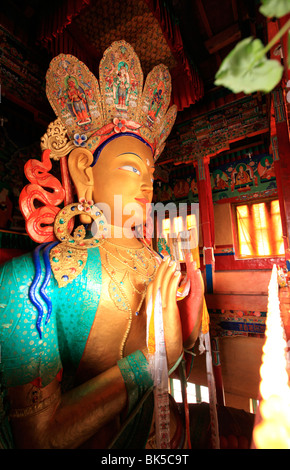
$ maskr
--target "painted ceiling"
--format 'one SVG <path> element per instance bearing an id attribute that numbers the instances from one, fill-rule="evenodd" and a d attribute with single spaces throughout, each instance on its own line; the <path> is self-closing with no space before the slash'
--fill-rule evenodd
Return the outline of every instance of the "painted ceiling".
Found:
<path id="1" fill-rule="evenodd" d="M 120 1 L 108 2 L 97 0 L 92 0 L 89 8 L 87 8 L 76 17 L 75 24 L 87 42 L 90 42 L 91 46 L 101 53 L 107 49 L 114 40 L 126 39 L 133 47 L 140 59 L 142 66 L 143 72 L 146 76 L 153 67 L 159 63 L 164 63 L 171 69 L 176 66 L 176 61 L 164 36 L 157 20 L 152 13 L 144 0 L 129 0 L 125 2 Z"/>
<path id="2" fill-rule="evenodd" d="M 18 141 L 26 145 L 33 125 L 38 133 L 55 118 L 45 96 L 45 74 L 52 57 L 62 52 L 73 54 L 81 60 L 98 76 L 98 65 L 105 49 L 115 40 L 124 39 L 133 46 L 139 57 L 145 77 L 156 64 L 163 63 L 170 69 L 172 77 L 172 99 L 179 109 L 177 121 L 160 162 L 167 165 L 186 163 L 206 153 L 210 141 L 210 154 L 231 150 L 231 143 L 227 136 L 229 110 L 234 106 L 236 129 L 243 122 L 243 132 L 232 140 L 246 139 L 247 124 L 251 124 L 251 135 L 255 134 L 260 125 L 261 135 L 267 131 L 265 102 L 256 97 L 250 106 L 252 122 L 246 120 L 236 103 L 246 96 L 233 96 L 229 91 L 215 86 L 214 77 L 222 60 L 241 38 L 251 35 L 259 37 L 265 42 L 265 26 L 258 12 L 259 2 L 254 0 L 71 0 L 52 0 L 48 2 L 37 0 L 7 0 L 1 8 L 0 17 L 2 54 L 1 58 L 2 90 L 2 113 L 9 138 L 17 127 Z M 24 117 L 20 123 L 22 112 Z"/>

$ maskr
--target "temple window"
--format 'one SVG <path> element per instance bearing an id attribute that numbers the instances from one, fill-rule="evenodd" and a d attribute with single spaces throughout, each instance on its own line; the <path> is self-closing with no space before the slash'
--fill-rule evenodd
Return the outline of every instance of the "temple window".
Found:
<path id="1" fill-rule="evenodd" d="M 279 202 L 276 198 L 273 200 L 267 200 L 260 202 L 252 202 L 244 204 L 233 205 L 234 226 L 235 234 L 235 250 L 238 258 L 253 258 L 275 256 L 279 256 L 284 254 L 284 248 Z"/>
<path id="2" fill-rule="evenodd" d="M 199 385 L 187 381 L 186 387 L 187 395 L 187 403 L 200 403 L 202 402 L 209 403 L 209 394 L 208 387 Z M 177 403 L 182 403 L 182 390 L 181 383 L 179 379 L 172 379 L 170 382 L 170 391 L 172 395 Z"/>
<path id="3" fill-rule="evenodd" d="M 192 213 L 185 216 L 180 215 L 175 217 L 162 218 L 161 231 L 157 237 L 161 236 L 165 238 L 166 242 L 170 248 L 171 252 L 176 260 L 181 262 L 185 260 L 185 251 L 184 247 L 189 246 L 195 260 L 197 256 L 199 264 L 199 257 L 198 236 L 199 232 L 198 219 L 198 214 Z M 188 245 L 186 242 L 187 238 L 188 236 Z"/>

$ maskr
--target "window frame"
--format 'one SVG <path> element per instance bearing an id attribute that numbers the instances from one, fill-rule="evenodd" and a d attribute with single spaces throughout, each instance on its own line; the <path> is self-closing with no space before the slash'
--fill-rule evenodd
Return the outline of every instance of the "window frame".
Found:
<path id="1" fill-rule="evenodd" d="M 154 216 L 154 230 L 153 249 L 158 252 L 157 245 L 158 240 L 157 235 L 157 215 L 155 211 Z M 200 212 L 199 215 L 197 226 L 197 231 L 198 249 L 199 251 L 199 240 L 200 220 Z M 191 213 L 191 206 L 190 202 L 187 206 L 186 217 L 187 217 L 192 214 Z M 177 205 L 177 210 L 176 217 L 179 217 L 183 215 L 180 212 L 179 208 Z M 179 260 L 178 262 L 182 264 L 186 261 L 183 260 Z M 168 213 L 165 217 L 165 219 L 169 219 Z M 171 225 L 172 221 L 171 223 L 170 221 L 170 227 Z"/>
<path id="2" fill-rule="evenodd" d="M 253 255 L 249 255 L 245 256 L 241 255 L 240 250 L 239 235 L 237 215 L 237 207 L 240 206 L 246 205 L 250 206 L 255 204 L 266 203 L 273 201 L 280 201 L 276 195 L 272 197 L 257 199 L 252 199 L 247 201 L 241 202 L 235 202 L 231 203 L 231 214 L 232 220 L 233 238 L 235 257 L 236 260 L 240 260 L 244 261 L 248 260 L 275 259 L 280 259 L 284 257 L 285 253 L 280 254 L 276 254 L 262 255 L 260 256 L 255 254 Z M 283 232 L 281 216 L 281 211 L 280 216 L 282 232 L 282 238 L 283 236 Z"/>

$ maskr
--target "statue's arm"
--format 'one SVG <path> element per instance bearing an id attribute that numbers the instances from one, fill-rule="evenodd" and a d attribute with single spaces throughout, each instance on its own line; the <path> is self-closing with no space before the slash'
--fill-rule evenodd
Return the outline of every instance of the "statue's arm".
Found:
<path id="1" fill-rule="evenodd" d="M 118 361 L 117 365 L 112 367 L 104 372 L 84 383 L 63 394 L 60 391 L 60 384 L 55 380 L 41 390 L 42 398 L 35 406 L 25 407 L 25 401 L 30 384 L 8 390 L 12 405 L 10 419 L 16 447 L 23 448 L 73 449 L 79 447 L 92 437 L 114 418 L 118 416 L 127 418 L 147 392 L 153 387 L 152 378 L 148 370 L 148 364 L 146 356 L 138 350 Z M 114 429 L 113 437 L 117 429 Z M 22 408 L 17 408 L 20 404 Z"/>
<path id="2" fill-rule="evenodd" d="M 127 391 L 122 375 L 118 366 L 114 366 L 100 375 L 61 395 L 60 385 L 56 380 L 41 389 L 42 399 L 36 406 L 23 407 L 27 394 L 27 385 L 9 389 L 9 395 L 13 406 L 10 413 L 10 420 L 16 448 L 61 449 L 71 449 L 79 447 L 96 433 L 115 416 L 125 410 L 127 402 Z M 22 404 L 22 408 L 17 407 Z"/>
<path id="3" fill-rule="evenodd" d="M 40 340 L 35 328 L 36 314 L 31 307 L 27 292 L 28 285 L 31 285 L 34 269 L 30 255 L 8 263 L 0 269 L 1 292 L 0 327 L 1 360 L 0 371 L 1 388 L 7 392 L 8 413 L 15 446 L 19 448 L 78 448 L 113 418 L 135 406 L 151 384 L 148 377 L 147 362 L 140 350 L 123 359 L 106 371 L 69 391 L 61 394 L 61 384 L 57 378 L 62 365 L 57 346 L 58 342 L 55 335 L 57 327 L 53 314 L 45 327 L 43 339 Z"/>

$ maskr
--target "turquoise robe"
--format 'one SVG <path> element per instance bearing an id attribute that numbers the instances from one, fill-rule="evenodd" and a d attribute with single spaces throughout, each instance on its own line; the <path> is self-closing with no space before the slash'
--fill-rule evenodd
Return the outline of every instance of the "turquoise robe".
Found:
<path id="1" fill-rule="evenodd" d="M 102 268 L 99 247 L 88 249 L 88 257 L 84 269 L 75 279 L 60 289 L 51 270 L 48 256 L 51 245 L 41 245 L 36 251 L 11 260 L 0 267 L 0 343 L 1 351 L 0 374 L 0 447 L 13 447 L 13 441 L 8 420 L 8 412 L 5 399 L 7 388 L 27 384 L 37 379 L 43 387 L 49 384 L 63 369 L 62 387 L 64 391 L 72 387 L 76 371 L 80 362 L 94 319 L 99 303 L 102 286 Z M 117 447 L 123 446 L 136 447 L 128 438 L 136 433 L 129 432 L 125 441 L 121 438 L 113 445 Z M 134 430 L 138 423 L 145 425 L 142 410 L 132 423 Z M 148 427 L 152 417 L 152 398 L 151 403 L 145 414 Z M 151 388 L 149 383 L 144 389 Z M 45 290 L 42 286 L 47 283 Z M 39 324 L 39 331 L 35 325 Z"/>

